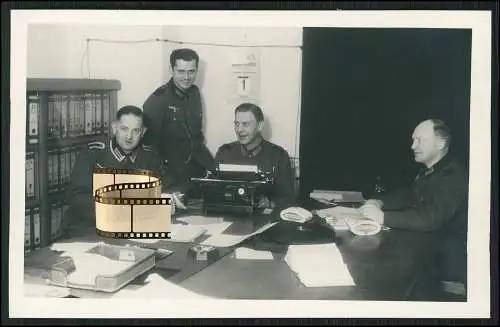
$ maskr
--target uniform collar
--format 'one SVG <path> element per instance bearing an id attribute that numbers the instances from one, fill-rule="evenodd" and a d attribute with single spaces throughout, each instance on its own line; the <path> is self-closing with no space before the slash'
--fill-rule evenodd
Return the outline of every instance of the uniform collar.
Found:
<path id="1" fill-rule="evenodd" d="M 188 90 L 184 91 L 182 90 L 176 86 L 173 80 L 173 78 L 171 78 L 167 84 L 167 86 L 170 90 L 173 93 L 182 99 L 187 98 L 189 97 L 189 93 L 192 88 L 192 85 Z"/>
<path id="2" fill-rule="evenodd" d="M 111 152 L 118 162 L 123 162 L 128 156 L 133 164 L 135 162 L 137 155 L 137 149 L 133 151 L 129 154 L 128 155 L 121 149 L 117 143 L 115 138 L 110 139 L 110 148 Z"/>
<path id="3" fill-rule="evenodd" d="M 253 144 L 249 146 L 251 147 L 249 148 L 243 145 L 240 146 L 243 157 L 244 156 L 248 158 L 252 158 L 258 155 L 258 154 L 262 149 L 264 142 L 262 136 L 259 136 L 257 141 Z"/>
<path id="4" fill-rule="evenodd" d="M 439 171 L 449 164 L 450 160 L 451 160 L 449 155 L 447 153 L 444 157 L 432 166 L 428 168 L 426 167 L 422 168 L 417 176 L 417 179 L 422 177 L 424 176 L 428 176 L 438 171 Z"/>

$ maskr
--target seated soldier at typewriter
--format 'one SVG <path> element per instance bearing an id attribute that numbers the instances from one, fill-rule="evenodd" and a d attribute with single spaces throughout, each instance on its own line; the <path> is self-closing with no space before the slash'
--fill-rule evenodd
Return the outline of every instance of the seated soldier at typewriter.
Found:
<path id="1" fill-rule="evenodd" d="M 285 208 L 294 205 L 295 199 L 293 180 L 294 175 L 288 153 L 281 147 L 266 140 L 264 140 L 261 133 L 264 126 L 264 117 L 262 109 L 258 106 L 250 103 L 244 103 L 235 108 L 235 114 L 234 127 L 237 139 L 236 141 L 222 145 L 216 153 L 215 160 L 217 164 L 255 165 L 264 172 L 272 175 L 275 183 L 268 197 L 263 197 L 259 203 L 259 208 Z"/>
<path id="2" fill-rule="evenodd" d="M 76 232 L 82 228 L 95 228 L 95 208 L 92 191 L 93 187 L 93 168 L 131 169 L 147 169 L 162 175 L 162 193 L 166 193 L 167 188 L 163 164 L 157 152 L 149 146 L 143 145 L 141 141 L 146 130 L 143 113 L 140 108 L 133 106 L 124 106 L 116 113 L 116 119 L 112 124 L 113 136 L 89 143 L 79 154 L 72 170 L 70 184 L 67 191 L 67 200 L 69 207 L 63 222 L 63 233 L 72 230 Z M 174 208 L 174 203 L 172 203 L 172 211 Z"/>

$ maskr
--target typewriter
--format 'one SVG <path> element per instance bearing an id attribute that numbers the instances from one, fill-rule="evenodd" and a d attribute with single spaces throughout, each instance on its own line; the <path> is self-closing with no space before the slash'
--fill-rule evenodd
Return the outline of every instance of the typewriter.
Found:
<path id="1" fill-rule="evenodd" d="M 239 213 L 251 215 L 256 212 L 261 197 L 268 195 L 274 182 L 274 180 L 272 172 L 264 172 L 258 166 L 250 165 L 218 164 L 216 169 L 207 171 L 206 177 L 200 178 L 190 178 L 194 186 L 198 188 L 201 194 L 203 204 L 202 209 L 206 214 L 213 213 Z"/>

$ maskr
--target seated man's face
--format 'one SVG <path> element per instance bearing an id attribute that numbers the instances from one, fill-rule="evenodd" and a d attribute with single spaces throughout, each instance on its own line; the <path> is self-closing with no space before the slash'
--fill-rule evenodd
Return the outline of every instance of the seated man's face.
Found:
<path id="1" fill-rule="evenodd" d="M 132 114 L 127 114 L 121 116 L 120 120 L 116 124 L 114 130 L 116 141 L 123 151 L 133 151 L 138 145 L 143 135 L 143 123 L 142 118 L 136 116 Z"/>
<path id="2" fill-rule="evenodd" d="M 435 134 L 433 125 L 430 121 L 425 121 L 416 127 L 412 136 L 412 149 L 414 153 L 414 157 L 416 162 L 428 165 L 432 164 L 435 160 L 439 157 L 441 149 L 443 145 L 443 141 Z"/>
<path id="3" fill-rule="evenodd" d="M 260 133 L 262 128 L 262 122 L 258 123 L 255 117 L 252 112 L 237 112 L 235 116 L 234 126 L 236 135 L 238 140 L 242 145 L 246 145 L 252 143 Z"/>

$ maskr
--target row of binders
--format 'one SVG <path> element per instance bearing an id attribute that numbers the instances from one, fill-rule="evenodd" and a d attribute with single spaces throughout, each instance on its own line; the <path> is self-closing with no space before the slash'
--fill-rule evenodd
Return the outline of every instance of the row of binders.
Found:
<path id="1" fill-rule="evenodd" d="M 54 193 L 59 191 L 63 191 L 70 182 L 71 173 L 77 159 L 78 153 L 81 149 L 81 145 L 75 145 L 73 146 L 64 147 L 57 149 L 52 149 L 48 151 L 47 171 L 48 189 L 49 193 Z"/>
<path id="2" fill-rule="evenodd" d="M 110 98 L 109 93 L 75 93 L 73 94 L 49 94 L 47 99 L 48 135 L 48 139 L 64 139 L 74 137 L 108 134 L 109 126 Z M 28 94 L 28 127 L 28 144 L 37 144 L 39 137 L 39 126 L 42 107 L 41 102 L 41 96 L 37 93 Z"/>
<path id="3" fill-rule="evenodd" d="M 47 164 L 47 173 L 48 189 L 49 193 L 55 193 L 60 191 L 64 191 L 65 188 L 70 182 L 71 173 L 77 159 L 78 153 L 81 149 L 82 145 L 74 145 L 56 149 L 52 149 L 48 151 Z M 25 195 L 27 200 L 34 200 L 39 199 L 38 192 L 38 187 L 37 183 L 39 179 L 37 153 L 35 152 L 27 152 L 26 157 L 26 164 Z"/>
<path id="4" fill-rule="evenodd" d="M 42 215 L 39 207 L 35 207 L 31 208 L 26 208 L 25 213 L 25 231 L 24 244 L 25 254 L 39 248 L 42 242 L 42 225 L 46 220 L 42 218 Z M 50 211 L 50 233 L 51 241 L 58 239 L 61 235 L 61 227 L 63 218 L 69 206 L 62 201 L 58 201 L 51 204 Z"/>

